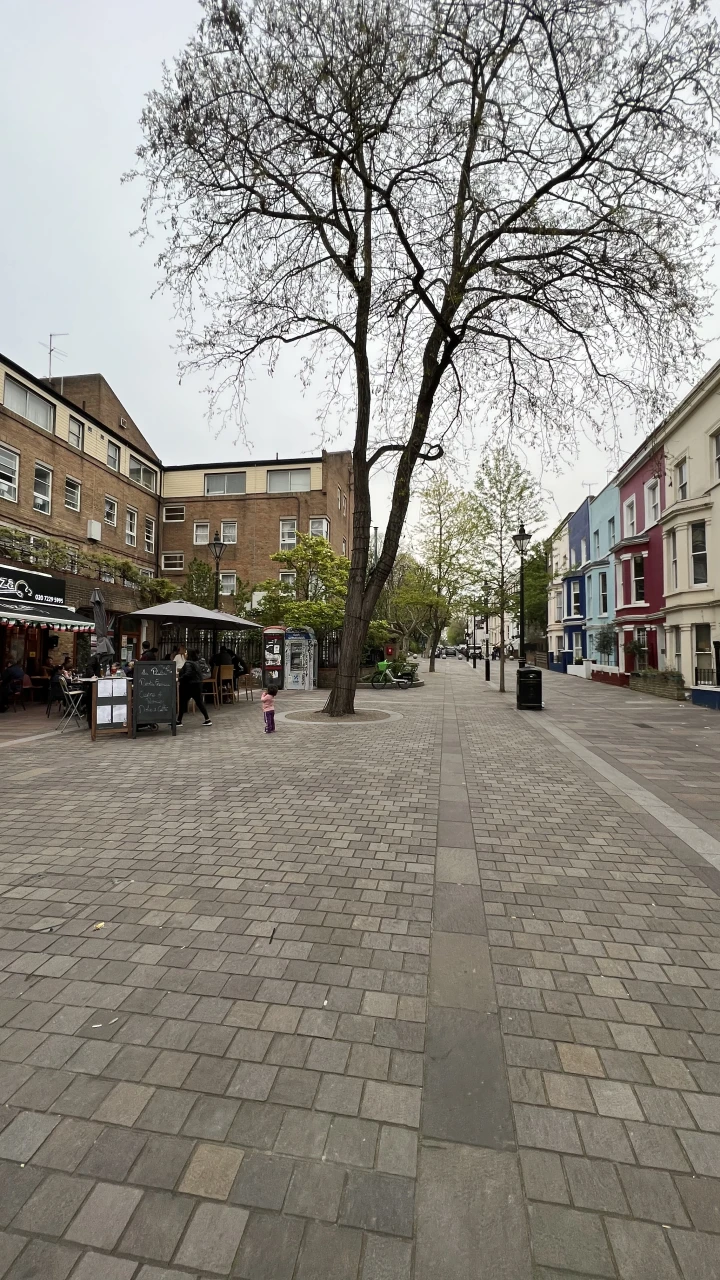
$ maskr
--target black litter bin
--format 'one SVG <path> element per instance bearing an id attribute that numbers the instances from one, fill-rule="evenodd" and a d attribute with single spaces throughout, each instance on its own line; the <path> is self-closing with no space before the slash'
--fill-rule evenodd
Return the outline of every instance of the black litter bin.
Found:
<path id="1" fill-rule="evenodd" d="M 517 684 L 516 689 L 517 697 L 516 704 L 518 709 L 542 709 L 542 670 L 537 667 L 525 666 L 517 669 Z"/>

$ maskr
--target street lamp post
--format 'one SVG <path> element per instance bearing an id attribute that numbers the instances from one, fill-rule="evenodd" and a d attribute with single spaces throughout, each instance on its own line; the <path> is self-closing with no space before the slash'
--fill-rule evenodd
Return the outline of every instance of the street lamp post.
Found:
<path id="1" fill-rule="evenodd" d="M 476 633 L 476 601 L 473 599 L 473 624 L 472 647 L 472 656 L 473 668 L 476 669 L 477 665 L 477 655 L 476 642 L 477 638 Z"/>
<path id="2" fill-rule="evenodd" d="M 522 520 L 517 534 L 513 535 L 513 542 L 520 556 L 519 597 L 519 666 L 524 668 L 525 662 L 524 599 L 524 557 L 532 536 L 525 531 Z"/>
<path id="3" fill-rule="evenodd" d="M 219 607 L 220 577 L 220 562 L 226 546 L 220 538 L 218 531 L 216 530 L 213 541 L 208 545 L 213 556 L 215 563 L 214 607 L 217 611 Z"/>
<path id="4" fill-rule="evenodd" d="M 490 681 L 490 658 L 489 635 L 489 589 L 487 579 L 483 583 L 485 619 L 485 680 Z"/>

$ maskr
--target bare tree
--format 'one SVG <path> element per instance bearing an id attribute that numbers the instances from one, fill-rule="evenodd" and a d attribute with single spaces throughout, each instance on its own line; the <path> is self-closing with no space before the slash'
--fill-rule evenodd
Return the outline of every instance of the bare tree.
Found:
<path id="1" fill-rule="evenodd" d="M 320 354 L 329 362 L 332 387 L 353 386 L 355 419 L 353 547 L 338 674 L 327 708 L 332 715 L 350 712 L 367 625 L 399 547 L 415 467 L 441 455 L 444 436 L 459 416 L 479 410 L 513 421 L 531 441 L 554 450 L 580 426 L 610 420 L 627 405 L 651 412 L 697 353 L 695 336 L 704 298 L 708 218 L 716 209 L 717 187 L 712 172 L 718 92 L 716 27 L 696 0 L 259 0 L 203 0 L 204 18 L 197 33 L 147 103 L 137 170 L 147 179 L 146 226 L 156 217 L 167 235 L 159 267 L 186 318 L 187 363 L 225 372 L 240 393 L 258 355 L 274 362 L 283 344 L 302 343 L 310 363 Z M 381 554 L 369 569 L 370 471 L 389 456 L 396 460 L 392 502 Z M 196 305 L 208 320 L 196 328 Z"/>
<path id="2" fill-rule="evenodd" d="M 426 570 L 433 594 L 429 601 L 428 615 L 431 629 L 429 672 L 435 672 L 435 654 L 443 630 L 451 618 L 461 596 L 468 591 L 478 572 L 486 520 L 482 507 L 463 490 L 452 485 L 446 471 L 441 471 L 420 492 L 421 505 L 417 543 L 420 559 Z"/>

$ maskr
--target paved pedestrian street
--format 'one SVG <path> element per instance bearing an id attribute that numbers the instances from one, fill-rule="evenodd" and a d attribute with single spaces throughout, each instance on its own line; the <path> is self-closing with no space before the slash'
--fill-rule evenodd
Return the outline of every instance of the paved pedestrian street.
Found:
<path id="1" fill-rule="evenodd" d="M 190 715 L 176 739 L 164 734 L 97 741 L 76 730 L 0 742 L 0 1278 L 12 1280 L 175 1280 L 231 1276 L 247 1280 L 719 1280 L 720 1264 L 720 719 L 712 713 L 545 672 L 545 712 L 521 712 L 467 665 L 450 659 L 418 691 L 364 691 L 358 702 L 398 713 L 391 719 L 338 724 L 279 721 L 275 737 L 262 734 L 259 703 L 218 708 L 211 733 Z M 321 694 L 278 698 L 278 712 L 322 705 Z"/>

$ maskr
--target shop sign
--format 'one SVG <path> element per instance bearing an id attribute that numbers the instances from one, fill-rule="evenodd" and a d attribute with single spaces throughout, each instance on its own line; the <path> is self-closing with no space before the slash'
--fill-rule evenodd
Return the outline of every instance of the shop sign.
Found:
<path id="1" fill-rule="evenodd" d="M 6 606 L 12 603 L 65 604 L 65 581 L 42 574 L 13 568 L 0 564 L 0 599 Z"/>

